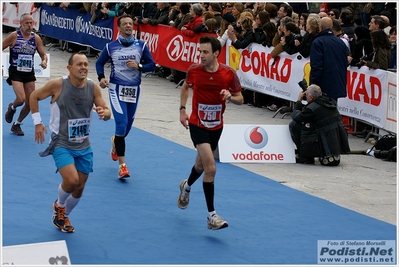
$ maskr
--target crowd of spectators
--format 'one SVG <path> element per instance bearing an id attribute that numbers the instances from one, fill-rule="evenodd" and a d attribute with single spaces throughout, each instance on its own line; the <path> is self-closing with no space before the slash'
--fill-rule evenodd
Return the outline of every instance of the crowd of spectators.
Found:
<path id="1" fill-rule="evenodd" d="M 150 3 L 146 2 L 103 2 L 75 3 L 64 2 L 60 3 L 42 3 L 47 5 L 58 6 L 63 9 L 72 8 L 78 9 L 82 13 L 87 12 L 91 14 L 91 23 L 94 24 L 99 20 L 111 18 L 123 14 L 130 14 L 134 19 L 134 24 L 167 25 L 179 29 L 183 35 L 191 37 L 201 33 L 215 33 L 223 46 L 230 40 L 232 45 L 238 49 L 244 49 L 252 43 L 256 43 L 273 48 L 271 53 L 272 57 L 277 57 L 283 51 L 289 54 L 299 53 L 307 59 L 310 55 L 310 49 L 313 40 L 319 31 L 321 18 L 328 17 L 333 20 L 333 33 L 346 44 L 348 49 L 348 65 L 360 67 L 364 65 L 373 68 L 396 71 L 396 2 L 374 3 L 330 3 L 286 2 L 282 3 L 260 2 L 211 2 L 207 3 L 169 2 Z M 264 107 L 274 111 L 286 104 L 282 100 L 249 91 L 244 93 L 245 103 L 259 107 Z M 184 73 L 171 69 L 163 68 L 163 76 L 169 80 L 178 83 L 185 77 Z M 70 53 L 82 48 L 71 45 Z"/>

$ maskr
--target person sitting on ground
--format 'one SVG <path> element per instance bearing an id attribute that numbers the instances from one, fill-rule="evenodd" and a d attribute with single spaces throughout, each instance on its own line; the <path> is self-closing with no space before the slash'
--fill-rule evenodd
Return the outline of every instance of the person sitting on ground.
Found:
<path id="1" fill-rule="evenodd" d="M 320 87 L 313 84 L 308 87 L 306 91 L 301 91 L 295 104 L 291 114 L 292 120 L 289 125 L 291 137 L 296 146 L 296 163 L 314 164 L 314 157 L 318 157 L 321 164 L 327 166 L 337 166 L 340 162 L 340 155 L 350 151 L 347 132 L 342 122 L 342 118 L 337 108 L 337 102 L 333 99 L 323 95 Z M 307 104 L 305 106 L 301 101 L 306 97 Z"/>

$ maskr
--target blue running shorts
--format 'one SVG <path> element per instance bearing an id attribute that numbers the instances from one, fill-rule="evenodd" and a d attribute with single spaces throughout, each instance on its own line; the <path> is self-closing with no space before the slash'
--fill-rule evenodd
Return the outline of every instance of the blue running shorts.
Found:
<path id="1" fill-rule="evenodd" d="M 73 150 L 61 147 L 57 147 L 53 152 L 52 155 L 54 159 L 57 170 L 70 164 L 74 164 L 77 170 L 78 171 L 83 173 L 88 174 L 93 171 L 93 153 L 91 147 L 81 150 Z"/>

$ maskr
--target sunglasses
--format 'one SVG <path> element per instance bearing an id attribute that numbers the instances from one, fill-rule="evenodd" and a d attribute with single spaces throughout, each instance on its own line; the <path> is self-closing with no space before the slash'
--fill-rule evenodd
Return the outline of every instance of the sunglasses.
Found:
<path id="1" fill-rule="evenodd" d="M 335 14 L 334 13 L 330 13 L 329 16 L 335 16 Z"/>

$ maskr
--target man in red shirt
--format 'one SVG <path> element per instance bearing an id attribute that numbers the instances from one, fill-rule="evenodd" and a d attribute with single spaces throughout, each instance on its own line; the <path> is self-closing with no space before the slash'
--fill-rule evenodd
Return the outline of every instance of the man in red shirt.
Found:
<path id="1" fill-rule="evenodd" d="M 223 128 L 223 116 L 226 106 L 226 100 L 238 105 L 243 104 L 243 97 L 241 93 L 241 87 L 239 79 L 234 70 L 230 67 L 224 64 L 219 63 L 217 59 L 221 51 L 221 44 L 214 36 L 202 36 L 199 41 L 200 43 L 200 56 L 201 64 L 194 64 L 189 67 L 187 71 L 187 76 L 181 90 L 180 103 L 180 121 L 185 128 L 190 130 L 190 135 L 194 145 L 197 150 L 197 155 L 195 163 L 187 180 L 182 180 L 180 184 L 180 193 L 177 203 L 179 208 L 184 209 L 188 207 L 190 190 L 193 183 L 204 173 L 203 180 L 203 188 L 208 211 L 208 228 L 215 230 L 226 228 L 229 224 L 216 214 L 214 206 L 214 179 L 216 171 L 216 167 L 213 150 L 216 150 Z M 192 105 L 192 112 L 189 118 L 186 110 L 186 105 L 189 95 L 190 88 L 193 88 Z"/>

